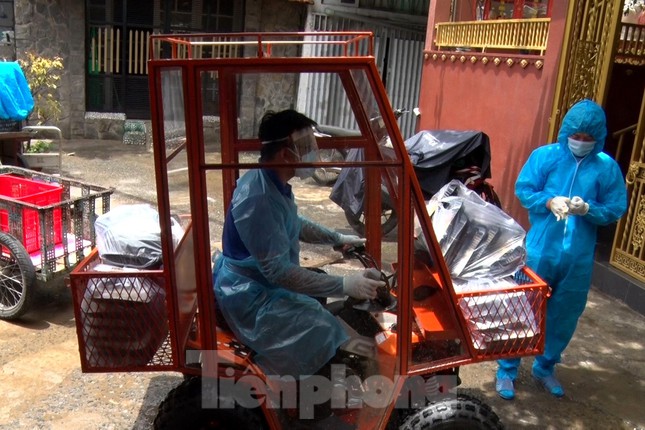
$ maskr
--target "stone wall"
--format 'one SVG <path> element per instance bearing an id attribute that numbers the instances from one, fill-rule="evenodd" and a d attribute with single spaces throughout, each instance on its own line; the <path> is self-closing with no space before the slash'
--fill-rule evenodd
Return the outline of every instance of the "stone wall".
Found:
<path id="1" fill-rule="evenodd" d="M 278 76 L 248 75 L 244 77 L 243 90 L 240 106 L 241 136 L 248 137 L 256 136 L 260 118 L 268 110 L 280 110 L 294 107 L 289 104 L 293 99 L 293 95 L 297 90 L 295 77 L 285 74 Z M 245 32 L 291 32 L 303 30 L 307 12 L 307 7 L 302 4 L 293 3 L 282 0 L 247 0 L 245 10 Z M 274 13 L 279 9 L 280 13 Z"/>
<path id="2" fill-rule="evenodd" d="M 26 52 L 31 51 L 46 57 L 61 57 L 65 68 L 60 86 L 58 90 L 58 97 L 62 105 L 62 113 L 61 120 L 57 123 L 52 125 L 59 127 L 66 138 L 73 136 L 82 136 L 84 128 L 85 102 L 85 94 L 84 85 L 85 79 L 84 31 L 85 27 L 84 14 L 84 2 L 80 0 L 15 0 L 15 27 L 16 55 L 17 59 L 23 58 Z"/>

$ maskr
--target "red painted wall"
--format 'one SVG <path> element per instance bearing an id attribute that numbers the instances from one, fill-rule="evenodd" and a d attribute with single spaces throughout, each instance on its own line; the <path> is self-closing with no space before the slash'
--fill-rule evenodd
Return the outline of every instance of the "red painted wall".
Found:
<path id="1" fill-rule="evenodd" d="M 504 209 L 527 229 L 528 221 L 526 212 L 514 195 L 514 185 L 519 171 L 533 149 L 546 143 L 557 78 L 567 10 L 569 1 L 561 1 L 554 4 L 545 56 L 522 55 L 505 52 L 493 53 L 447 52 L 434 50 L 433 43 L 435 22 L 449 21 L 449 2 L 431 2 L 419 105 L 421 111 L 419 129 L 438 129 L 481 130 L 488 134 L 491 142 L 492 164 L 492 184 L 500 196 Z M 510 68 L 506 63 L 507 58 L 512 58 L 515 62 Z M 519 63 L 523 58 L 529 64 L 523 69 Z M 538 61 L 542 62 L 542 68 L 535 67 Z M 475 63 L 471 62 L 472 55 L 478 59 Z M 500 61 L 499 65 L 493 64 L 497 57 Z M 453 55 L 457 56 L 454 62 L 449 58 Z M 489 61 L 485 65 L 482 61 L 484 57 Z M 463 54 L 465 61 L 460 61 Z"/>

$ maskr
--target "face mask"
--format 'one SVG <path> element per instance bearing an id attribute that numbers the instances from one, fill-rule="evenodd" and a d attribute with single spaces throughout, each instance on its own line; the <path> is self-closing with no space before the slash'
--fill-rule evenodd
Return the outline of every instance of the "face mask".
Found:
<path id="1" fill-rule="evenodd" d="M 314 167 L 302 167 L 295 169 L 295 175 L 301 179 L 305 179 L 313 176 L 315 169 Z M 319 161 L 318 156 L 318 151 L 312 151 L 301 157 L 301 162 L 314 162 Z"/>
<path id="2" fill-rule="evenodd" d="M 596 141 L 582 141 L 571 138 L 568 138 L 568 146 L 574 156 L 581 158 L 584 157 L 593 151 Z"/>
<path id="3" fill-rule="evenodd" d="M 294 148 L 290 150 L 300 162 L 307 163 L 319 161 L 317 142 L 312 128 L 307 128 L 295 131 L 290 135 Z M 295 175 L 301 179 L 305 179 L 313 176 L 316 168 L 310 167 L 300 167 L 295 169 Z"/>

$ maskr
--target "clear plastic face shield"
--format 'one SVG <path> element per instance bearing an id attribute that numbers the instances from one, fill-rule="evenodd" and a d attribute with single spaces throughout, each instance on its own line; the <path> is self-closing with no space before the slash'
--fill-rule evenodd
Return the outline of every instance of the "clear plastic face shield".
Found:
<path id="1" fill-rule="evenodd" d="M 297 160 L 301 162 L 314 162 L 319 161 L 319 155 L 317 143 L 313 128 L 306 128 L 304 129 L 294 131 L 290 136 L 292 144 L 291 152 L 295 155 Z M 312 176 L 315 170 L 315 167 L 300 167 L 295 169 L 295 175 L 301 179 L 305 179 Z"/>

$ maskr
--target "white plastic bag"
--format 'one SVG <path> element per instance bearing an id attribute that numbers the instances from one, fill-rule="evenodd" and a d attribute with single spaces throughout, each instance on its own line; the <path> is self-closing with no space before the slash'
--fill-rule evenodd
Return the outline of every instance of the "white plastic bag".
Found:
<path id="1" fill-rule="evenodd" d="M 97 238 L 97 246 L 100 257 L 107 263 L 125 267 L 144 268 L 159 268 L 162 263 L 161 236 L 158 212 L 152 206 L 145 204 L 119 206 L 98 217 L 95 223 L 95 227 Z M 171 218 L 173 241 L 175 247 L 183 236 L 183 230 L 177 221 Z"/>
<path id="2" fill-rule="evenodd" d="M 427 204 L 427 209 L 432 218 L 433 227 L 452 277 L 464 279 L 499 278 L 512 275 L 525 265 L 526 254 L 524 243 L 526 232 L 515 220 L 496 206 L 485 201 L 459 181 L 453 180 L 440 189 Z"/>

